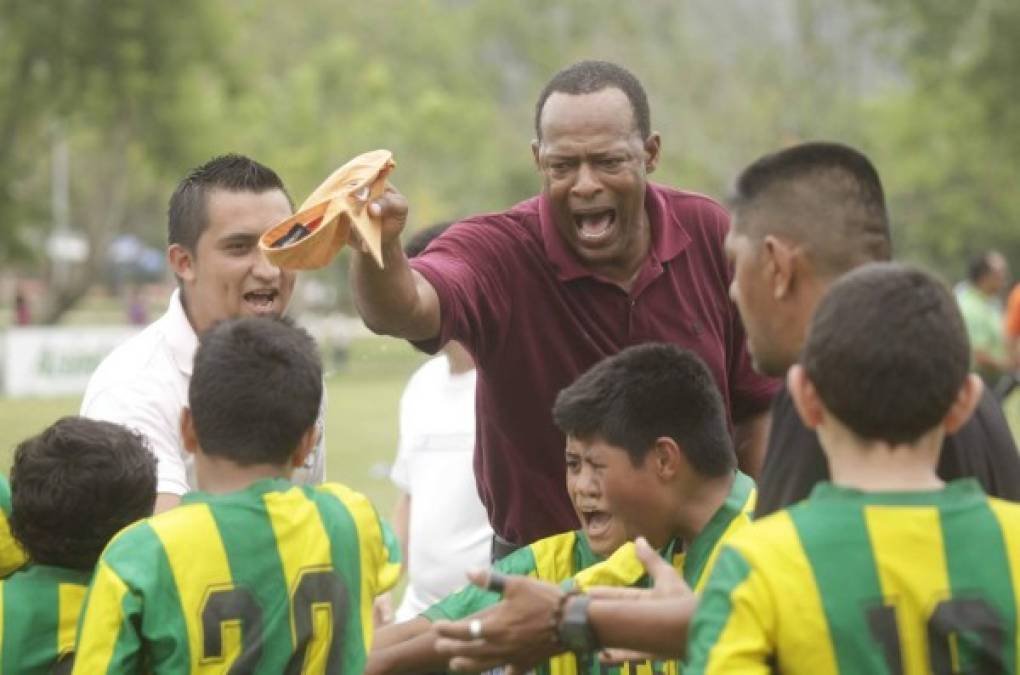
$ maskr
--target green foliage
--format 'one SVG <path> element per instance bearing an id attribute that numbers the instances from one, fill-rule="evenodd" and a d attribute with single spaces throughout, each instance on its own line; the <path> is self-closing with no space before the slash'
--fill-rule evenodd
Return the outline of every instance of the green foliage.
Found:
<path id="1" fill-rule="evenodd" d="M 1017 198 L 1017 155 L 1020 150 L 1020 112 L 1015 104 L 1015 90 L 1020 64 L 1020 4 L 1009 0 L 984 0 L 962 3 L 915 0 L 911 2 L 874 2 L 881 8 L 884 34 L 899 38 L 892 54 L 912 77 L 896 91 L 870 101 L 868 136 L 876 148 L 896 220 L 895 241 L 901 254 L 929 264 L 952 279 L 961 277 L 968 257 L 987 248 L 1000 248 L 1015 265 L 1020 258 L 1020 202 Z"/>
<path id="2" fill-rule="evenodd" d="M 955 275 L 959 258 L 973 246 L 994 245 L 1020 257 L 1013 159 L 1020 150 L 1020 107 L 1012 104 L 1020 57 L 1020 4 L 1010 0 L 957 3 L 938 0 L 807 0 L 621 3 L 615 0 L 477 0 L 383 0 L 367 3 L 188 0 L 172 3 L 131 0 L 0 1 L 0 259 L 23 257 L 38 249 L 40 224 L 48 220 L 49 152 L 55 122 L 70 141 L 72 153 L 72 222 L 91 231 L 132 231 L 155 244 L 164 240 L 165 202 L 174 184 L 188 168 L 226 151 L 245 152 L 278 169 L 298 202 L 330 171 L 356 153 L 379 147 L 393 149 L 399 167 L 392 178 L 412 203 L 412 228 L 474 212 L 501 209 L 538 191 L 530 152 L 535 96 L 553 71 L 582 57 L 621 61 L 639 75 L 650 93 L 653 126 L 662 133 L 664 156 L 655 179 L 723 197 L 734 174 L 751 158 L 777 147 L 810 138 L 838 139 L 862 147 L 879 163 L 894 210 L 899 255 L 927 262 Z M 325 274 L 331 284 L 344 285 L 336 267 Z"/>

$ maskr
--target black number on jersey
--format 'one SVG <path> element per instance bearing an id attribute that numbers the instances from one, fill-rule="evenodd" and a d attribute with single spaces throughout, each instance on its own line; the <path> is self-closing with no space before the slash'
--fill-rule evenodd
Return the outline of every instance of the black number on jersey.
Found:
<path id="1" fill-rule="evenodd" d="M 305 570 L 301 572 L 292 597 L 295 639 L 295 651 L 288 664 L 286 671 L 287 675 L 303 673 L 306 662 L 312 654 L 328 652 L 325 672 L 340 674 L 342 665 L 342 644 L 346 626 L 349 593 L 341 578 L 330 568 Z"/>
<path id="2" fill-rule="evenodd" d="M 961 673 L 994 673 L 1007 672 L 1004 659 L 1005 629 L 1001 618 L 994 608 L 981 598 L 952 598 L 937 604 L 927 623 L 927 633 L 929 664 L 933 675 L 955 675 Z M 881 646 L 891 675 L 902 675 L 904 671 L 900 638 L 896 623 L 895 607 L 887 605 L 876 605 L 867 610 L 867 619 L 872 635 Z"/>
<path id="3" fill-rule="evenodd" d="M 73 669 L 74 655 L 70 650 L 61 654 L 51 667 L 49 670 L 49 675 L 71 675 Z"/>
<path id="4" fill-rule="evenodd" d="M 201 610 L 201 620 L 203 632 L 203 652 L 202 661 L 207 662 L 221 662 L 225 657 L 223 643 L 223 633 L 228 626 L 235 625 L 240 634 L 242 643 L 241 652 L 231 665 L 229 675 L 253 672 L 262 655 L 262 610 L 254 597 L 248 589 L 241 587 L 221 587 L 213 589 L 207 594 Z"/>
<path id="5" fill-rule="evenodd" d="M 306 663 L 316 655 L 324 655 L 326 660 L 326 673 L 341 673 L 343 640 L 346 629 L 349 593 L 341 577 L 331 567 L 302 569 L 290 598 L 295 648 L 286 668 L 286 674 L 303 672 Z M 230 666 L 230 675 L 253 672 L 262 658 L 263 610 L 254 595 L 247 588 L 231 586 L 213 587 L 206 595 L 201 610 L 201 621 L 203 636 L 203 662 L 222 662 L 225 657 L 223 643 L 224 630 L 233 624 L 241 634 L 241 652 Z"/>

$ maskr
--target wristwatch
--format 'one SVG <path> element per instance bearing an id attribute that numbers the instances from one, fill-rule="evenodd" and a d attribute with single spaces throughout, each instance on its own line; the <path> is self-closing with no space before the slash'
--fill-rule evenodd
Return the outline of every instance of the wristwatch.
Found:
<path id="1" fill-rule="evenodd" d="M 566 600 L 562 613 L 562 617 L 557 625 L 557 635 L 561 643 L 570 650 L 576 653 L 585 653 L 599 649 L 598 640 L 588 619 L 588 609 L 591 599 L 589 595 L 570 595 Z"/>

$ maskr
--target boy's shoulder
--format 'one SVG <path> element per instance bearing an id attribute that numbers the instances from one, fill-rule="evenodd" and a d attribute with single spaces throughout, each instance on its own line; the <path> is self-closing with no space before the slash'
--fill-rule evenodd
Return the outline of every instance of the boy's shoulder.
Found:
<path id="1" fill-rule="evenodd" d="M 1012 502 L 993 497 L 988 497 L 987 500 L 988 505 L 998 521 L 1005 535 L 1009 540 L 1017 542 L 1015 545 L 1020 546 L 1020 503 Z"/>
<path id="2" fill-rule="evenodd" d="M 506 574 L 527 575 L 551 582 L 560 582 L 570 577 L 574 566 L 576 549 L 584 535 L 577 531 L 568 531 L 546 537 L 521 548 L 508 555 L 495 564 L 496 569 Z"/>
<path id="3" fill-rule="evenodd" d="M 801 550 L 801 541 L 794 518 L 813 517 L 813 511 L 807 503 L 802 503 L 775 512 L 759 519 L 750 522 L 728 536 L 723 546 L 737 551 L 749 564 L 767 566 L 770 561 L 783 556 L 784 552 Z"/>

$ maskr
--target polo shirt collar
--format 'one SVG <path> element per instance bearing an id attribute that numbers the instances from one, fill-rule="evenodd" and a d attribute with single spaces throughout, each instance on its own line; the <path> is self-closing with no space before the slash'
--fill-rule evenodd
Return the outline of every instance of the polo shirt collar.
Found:
<path id="1" fill-rule="evenodd" d="M 691 238 L 676 214 L 667 208 L 666 200 L 661 187 L 650 182 L 646 184 L 645 207 L 651 227 L 651 244 L 649 255 L 652 263 L 664 263 L 678 256 L 691 242 Z M 580 262 L 564 241 L 555 225 L 551 207 L 544 192 L 539 197 L 539 219 L 544 248 L 547 257 L 555 269 L 558 277 L 562 281 L 568 281 L 579 278 L 597 276 Z"/>
<path id="2" fill-rule="evenodd" d="M 175 364 L 182 373 L 190 377 L 192 373 L 194 356 L 198 346 L 198 338 L 187 316 L 183 306 L 181 292 L 178 287 L 172 294 L 167 312 L 164 316 L 166 328 L 165 335 Z"/>

